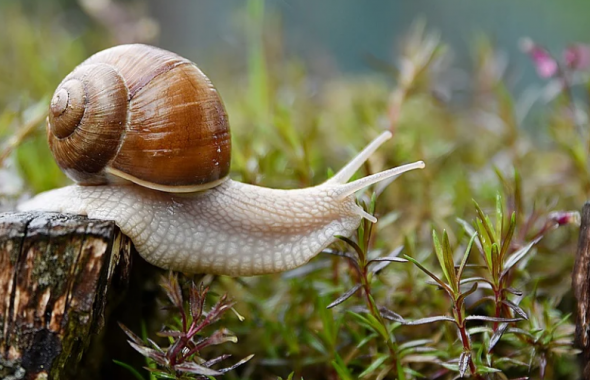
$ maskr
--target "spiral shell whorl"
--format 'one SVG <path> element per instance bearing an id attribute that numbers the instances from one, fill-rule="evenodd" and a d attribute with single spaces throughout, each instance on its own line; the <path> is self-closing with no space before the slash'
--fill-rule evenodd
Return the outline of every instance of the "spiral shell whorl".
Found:
<path id="1" fill-rule="evenodd" d="M 75 131 L 83 116 L 84 112 L 84 107 L 85 97 L 83 85 L 79 80 L 71 80 L 62 85 L 55 93 L 50 106 L 50 122 L 51 132 L 59 138 L 65 138 Z"/>
<path id="2" fill-rule="evenodd" d="M 48 138 L 49 144 L 58 164 L 66 174 L 76 181 L 83 184 L 96 184 L 106 182 L 103 170 L 110 160 L 116 155 L 125 126 L 128 112 L 128 91 L 124 80 L 112 66 L 101 64 L 81 65 L 68 75 L 57 89 L 51 102 L 48 120 Z"/>

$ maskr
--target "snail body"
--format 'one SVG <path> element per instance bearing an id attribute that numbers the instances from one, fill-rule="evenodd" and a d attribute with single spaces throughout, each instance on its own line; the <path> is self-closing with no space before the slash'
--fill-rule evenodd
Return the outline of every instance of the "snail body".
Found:
<path id="1" fill-rule="evenodd" d="M 228 179 L 226 171 L 217 169 L 229 164 L 229 129 L 224 109 L 220 99 L 208 80 L 203 80 L 205 96 L 207 100 L 183 100 L 181 106 L 170 107 L 171 113 L 205 104 L 213 110 L 205 112 L 211 119 L 191 116 L 179 122 L 181 131 L 197 128 L 196 134 L 205 147 L 205 154 L 189 153 L 188 158 L 202 157 L 217 170 L 210 179 L 163 181 L 134 173 L 127 159 L 115 164 L 126 142 L 119 142 L 117 152 L 111 155 L 104 168 L 98 169 L 94 165 L 92 174 L 78 168 L 73 169 L 60 165 L 79 184 L 43 193 L 19 206 L 20 210 L 39 210 L 86 215 L 92 218 L 112 220 L 130 237 L 142 257 L 158 267 L 192 273 L 208 273 L 241 276 L 281 272 L 303 265 L 334 241 L 338 235 L 349 236 L 357 229 L 362 219 L 377 220 L 356 204 L 355 192 L 370 185 L 398 175 L 406 171 L 424 167 L 421 161 L 391 169 L 348 183 L 349 179 L 380 145 L 392 136 L 389 132 L 382 133 L 331 179 L 315 187 L 290 190 L 271 189 L 242 183 Z M 48 124 L 48 137 L 51 147 L 53 130 L 67 130 L 68 136 L 54 138 L 59 143 L 80 132 L 52 126 L 52 119 L 70 117 L 64 113 L 73 102 L 71 94 L 65 95 L 60 84 L 52 102 Z M 126 137 L 143 128 L 129 119 L 127 112 L 121 137 Z M 155 150 L 173 151 L 172 157 L 182 156 L 182 151 L 151 144 L 148 152 Z M 166 97 L 175 90 L 151 90 L 151 96 Z M 201 120 L 214 137 L 207 137 L 198 127 Z M 163 170 L 173 169 L 179 161 L 163 162 Z M 123 46 L 124 60 L 132 60 L 128 48 Z M 162 104 L 169 100 L 146 100 L 145 104 Z M 134 103 L 133 91 L 127 90 L 128 103 Z M 109 67 L 114 71 L 128 83 L 134 82 L 122 76 L 118 69 Z M 159 128 L 148 128 L 146 132 L 158 134 Z M 194 165 L 190 163 L 188 177 L 193 176 Z M 77 78 L 72 75 L 63 80 L 62 84 Z M 190 66 L 180 58 L 181 66 Z M 87 124 L 80 133 L 92 127 Z M 143 81 L 145 89 L 151 82 Z M 91 97 L 87 95 L 83 102 L 88 102 Z M 148 124 L 153 122 L 149 117 L 145 117 Z M 121 167 L 128 171 L 120 175 Z M 218 161 L 227 157 L 228 163 Z"/>

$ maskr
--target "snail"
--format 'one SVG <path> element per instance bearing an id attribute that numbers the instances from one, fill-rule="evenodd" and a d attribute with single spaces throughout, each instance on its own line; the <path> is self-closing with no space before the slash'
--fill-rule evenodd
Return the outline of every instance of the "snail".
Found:
<path id="1" fill-rule="evenodd" d="M 229 179 L 230 137 L 228 118 L 220 96 L 209 80 L 194 63 L 175 54 L 152 46 L 134 44 L 117 46 L 95 54 L 81 64 L 61 82 L 52 98 L 47 123 L 47 136 L 50 148 L 59 166 L 76 184 L 40 194 L 18 207 L 21 211 L 36 210 L 86 215 L 91 218 L 115 221 L 123 233 L 129 236 L 142 257 L 156 266 L 188 273 L 206 273 L 242 276 L 282 272 L 303 265 L 333 242 L 338 235 L 351 236 L 363 218 L 376 222 L 375 217 L 365 212 L 356 202 L 355 192 L 375 183 L 425 165 L 421 161 L 394 168 L 347 183 L 350 178 L 378 147 L 392 136 L 385 131 L 332 177 L 320 185 L 301 189 L 285 190 L 260 187 Z"/>

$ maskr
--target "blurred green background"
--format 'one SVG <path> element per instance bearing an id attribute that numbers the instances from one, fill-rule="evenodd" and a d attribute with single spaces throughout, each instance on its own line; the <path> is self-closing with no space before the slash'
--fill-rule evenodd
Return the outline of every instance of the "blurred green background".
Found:
<path id="1" fill-rule="evenodd" d="M 573 266 L 577 232 L 574 218 L 559 229 L 552 212 L 579 210 L 590 194 L 588 114 L 589 70 L 564 67 L 562 54 L 573 43 L 590 43 L 589 3 L 585 1 L 490 1 L 266 0 L 175 0 L 171 1 L 103 0 L 0 0 L 0 168 L 0 211 L 10 209 L 23 197 L 70 183 L 53 162 L 45 142 L 43 120 L 52 93 L 64 76 L 91 54 L 119 43 L 142 42 L 156 45 L 194 60 L 212 80 L 224 99 L 232 126 L 232 179 L 279 188 L 302 187 L 320 183 L 385 128 L 394 132 L 394 139 L 379 150 L 358 176 L 422 158 L 428 164 L 426 170 L 402 176 L 379 195 L 376 212 L 379 219 L 369 255 L 383 255 L 399 246 L 437 273 L 441 272 L 432 249 L 432 230 L 447 230 L 458 261 L 469 237 L 457 218 L 472 222 L 476 216 L 472 198 L 487 212 L 495 210 L 496 194 L 502 195 L 506 219 L 514 211 L 518 230 L 509 247 L 512 254 L 537 237 L 547 235 L 513 271 L 512 286 L 525 292 L 521 305 L 531 318 L 517 326 L 536 338 L 532 341 L 509 335 L 492 354 L 485 354 L 491 332 L 482 325 L 473 338 L 478 365 L 501 368 L 502 374 L 491 379 L 521 378 L 576 379 L 579 375 L 573 343 L 573 300 L 570 275 Z M 294 372 L 296 379 L 329 379 L 346 378 L 391 379 L 400 377 L 389 371 L 385 345 L 372 330 L 349 314 L 365 305 L 360 295 L 329 311 L 324 307 L 358 282 L 348 264 L 322 254 L 302 269 L 288 274 L 241 279 L 205 276 L 215 294 L 229 293 L 246 322 L 229 315 L 222 323 L 237 334 L 240 343 L 216 351 L 233 353 L 237 359 L 255 352 L 255 358 L 229 378 L 272 379 Z M 414 266 L 396 264 L 374 276 L 372 296 L 382 305 L 409 319 L 450 314 L 451 303 Z M 454 378 L 456 361 L 463 351 L 453 328 L 439 322 L 417 328 L 391 323 L 387 327 L 401 344 L 419 342 L 424 351 L 406 351 L 407 379 L 417 378 L 416 372 L 443 379 Z M 540 78 L 535 62 L 521 49 L 524 36 L 550 51 L 563 69 L 549 78 Z M 474 250 L 470 258 L 469 275 L 487 277 L 481 258 Z M 162 315 L 148 323 L 150 337 L 161 328 Z M 105 373 L 129 374 L 106 359 Z M 494 315 L 489 304 L 468 312 Z M 132 365 L 141 369 L 142 362 L 137 353 Z M 118 329 L 114 336 L 124 345 L 125 338 Z M 482 290 L 473 298 L 490 296 Z M 369 192 L 358 196 L 368 202 Z"/>
<path id="2" fill-rule="evenodd" d="M 465 90 L 467 86 L 464 70 L 473 69 L 471 46 L 479 34 L 487 35 L 509 59 L 509 87 L 520 92 L 541 80 L 529 69 L 530 61 L 519 51 L 518 40 L 527 36 L 554 51 L 559 51 L 572 42 L 586 42 L 590 40 L 590 26 L 585 21 L 590 8 L 587 2 L 580 0 L 557 2 L 527 0 L 516 2 L 505 0 L 477 2 L 458 0 L 440 2 L 421 0 L 408 2 L 371 0 L 363 1 L 345 0 L 320 2 L 312 0 L 290 1 L 268 0 L 265 5 L 281 34 L 269 37 L 280 41 L 280 54 L 303 61 L 309 73 L 319 75 L 321 79 L 353 73 L 376 74 L 388 79 L 379 69 L 378 62 L 394 62 L 399 56 L 400 41 L 412 23 L 421 19 L 453 47 L 453 65 L 458 79 L 457 90 Z M 118 1 L 106 0 L 51 0 L 45 1 L 23 0 L 0 0 L 0 24 L 2 28 L 2 41 L 3 70 L 0 91 L 3 105 L 14 99 L 14 88 L 34 99 L 46 94 L 76 62 L 94 52 L 118 43 L 147 42 L 176 52 L 197 62 L 224 93 L 232 91 L 227 75 L 240 78 L 246 71 L 250 46 L 245 32 L 252 21 L 245 11 L 246 2 L 231 0 Z M 14 65 L 26 65 L 38 61 L 43 71 L 35 73 L 13 69 Z M 38 45 L 32 56 L 26 56 L 21 46 L 25 42 Z M 66 36 L 71 43 L 64 46 L 61 42 Z M 23 18 L 27 20 L 25 24 L 18 24 Z M 30 75 L 40 80 L 28 80 Z"/>
<path id="3" fill-rule="evenodd" d="M 590 27 L 585 19 L 590 7 L 586 1 L 542 2 L 527 0 L 515 3 L 507 0 L 478 2 L 463 0 L 435 1 L 312 1 L 266 1 L 264 25 L 248 8 L 247 2 L 230 0 L 177 1 L 97 0 L 0 0 L 0 79 L 0 107 L 3 111 L 0 136 L 5 135 L 17 125 L 26 124 L 26 116 L 34 117 L 36 104 L 42 108 L 61 79 L 79 63 L 93 53 L 116 44 L 135 42 L 150 43 L 176 52 L 197 62 L 218 88 L 231 109 L 235 98 L 238 103 L 255 75 L 253 52 L 264 50 L 264 66 L 276 76 L 275 87 L 283 76 L 288 83 L 292 76 L 306 75 L 300 79 L 308 95 L 321 96 L 318 91 L 323 84 L 343 78 L 382 84 L 384 89 L 396 83 L 392 74 L 398 67 L 404 38 L 414 23 L 419 20 L 451 47 L 432 91 L 445 102 L 464 105 L 473 100 L 474 88 L 470 78 L 478 65 L 475 48 L 485 40 L 495 47 L 495 67 L 508 91 L 515 96 L 520 128 L 537 131 L 544 128 L 534 116 L 545 105 L 537 99 L 545 84 L 536 74 L 529 59 L 519 48 L 519 41 L 527 36 L 559 55 L 569 43 L 590 41 Z M 56 186 L 52 178 L 61 178 L 52 167 L 47 175 L 33 178 L 35 191 Z M 236 110 L 229 117 L 242 117 Z"/>

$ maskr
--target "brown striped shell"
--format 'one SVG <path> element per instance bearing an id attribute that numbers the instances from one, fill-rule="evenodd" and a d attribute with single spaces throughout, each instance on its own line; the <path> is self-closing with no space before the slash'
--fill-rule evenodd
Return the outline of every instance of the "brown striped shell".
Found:
<path id="1" fill-rule="evenodd" d="M 172 192 L 190 192 L 212 187 L 223 181 L 229 173 L 230 159 L 230 133 L 227 115 L 220 96 L 209 80 L 195 64 L 171 52 L 145 45 L 134 44 L 117 46 L 97 53 L 82 63 L 62 81 L 56 90 L 51 102 L 47 126 L 49 146 L 58 164 L 69 177 L 80 184 L 91 185 L 115 182 L 122 178 L 153 189 Z"/>

